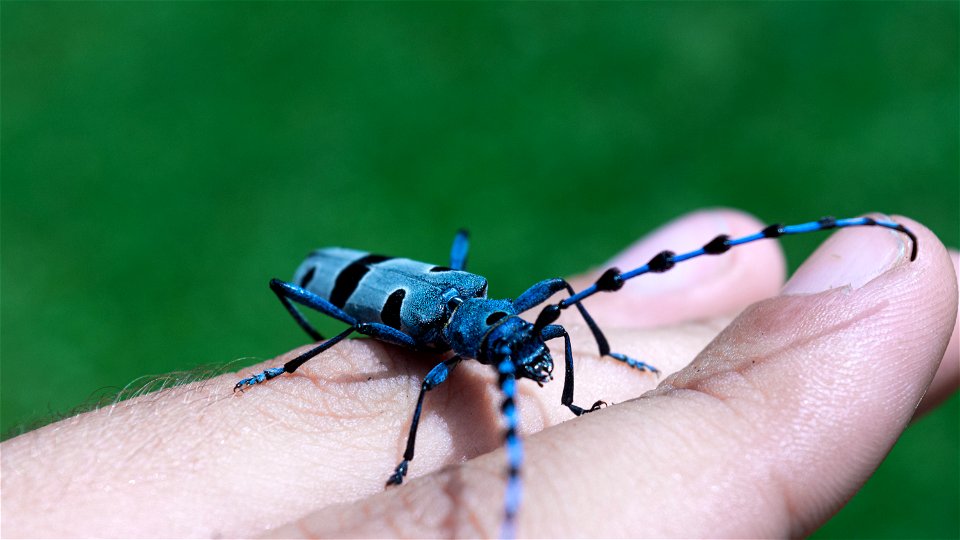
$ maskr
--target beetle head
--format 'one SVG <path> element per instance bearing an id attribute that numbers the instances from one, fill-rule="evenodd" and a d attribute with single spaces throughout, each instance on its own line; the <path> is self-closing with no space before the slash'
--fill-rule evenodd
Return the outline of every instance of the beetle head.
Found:
<path id="1" fill-rule="evenodd" d="M 514 364 L 516 378 L 529 378 L 541 385 L 552 379 L 553 361 L 549 351 L 539 333 L 535 331 L 534 325 L 516 316 L 508 316 L 501 321 L 487 334 L 485 343 L 486 363 L 498 365 L 504 360 L 508 359 Z"/>

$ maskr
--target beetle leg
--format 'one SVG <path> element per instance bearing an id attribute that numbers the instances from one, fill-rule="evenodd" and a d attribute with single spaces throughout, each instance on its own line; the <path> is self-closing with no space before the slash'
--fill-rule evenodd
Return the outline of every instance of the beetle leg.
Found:
<path id="1" fill-rule="evenodd" d="M 574 384 L 573 358 L 571 344 L 569 336 L 565 329 L 559 325 L 550 325 L 543 329 L 542 335 L 545 340 L 564 337 L 565 347 L 564 353 L 565 361 L 565 370 L 564 385 L 561 400 L 561 404 L 569 408 L 575 415 L 579 416 L 585 413 L 597 410 L 605 403 L 601 401 L 597 401 L 588 410 L 573 404 Z"/>
<path id="2" fill-rule="evenodd" d="M 319 345 L 303 353 L 279 367 L 272 368 L 265 370 L 259 374 L 243 379 L 235 384 L 234 391 L 241 390 L 245 387 L 257 384 L 273 378 L 284 373 L 292 373 L 307 361 L 323 352 L 339 342 L 355 331 L 357 328 L 351 327 L 343 332 L 325 341 Z"/>
<path id="3" fill-rule="evenodd" d="M 449 375 L 461 360 L 461 356 L 455 356 L 437 365 L 427 374 L 422 383 L 407 440 L 406 449 L 403 455 L 403 459 L 388 480 L 387 485 L 398 485 L 402 483 L 404 477 L 407 473 L 409 463 L 414 457 L 414 447 L 424 399 L 426 393 L 445 381 Z"/>
<path id="4" fill-rule="evenodd" d="M 320 312 L 352 326 L 358 325 L 356 319 L 346 313 L 341 309 L 327 300 L 312 292 L 294 284 L 277 279 L 271 279 L 270 287 L 293 318 L 316 342 L 325 339 L 319 333 L 291 302 L 291 300 Z"/>
<path id="5" fill-rule="evenodd" d="M 565 289 L 571 296 L 576 293 L 571 286 L 564 280 L 559 277 L 542 281 L 532 286 L 513 302 L 514 306 L 518 313 L 529 310 L 546 301 L 554 294 Z M 586 309 L 579 301 L 575 305 L 591 332 L 597 344 L 600 356 L 607 356 L 625 363 L 629 366 L 637 369 L 659 373 L 658 369 L 649 364 L 629 357 L 620 353 L 611 352 L 608 341 L 600 328 Z"/>
<path id="6" fill-rule="evenodd" d="M 469 235 L 467 229 L 460 229 L 455 236 L 451 250 L 450 261 L 450 267 L 455 270 L 465 270 L 466 266 L 469 247 Z"/>

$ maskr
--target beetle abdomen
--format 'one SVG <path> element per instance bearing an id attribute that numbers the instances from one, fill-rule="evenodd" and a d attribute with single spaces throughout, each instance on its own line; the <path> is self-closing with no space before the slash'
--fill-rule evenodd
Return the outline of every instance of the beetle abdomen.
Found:
<path id="1" fill-rule="evenodd" d="M 426 347 L 444 344 L 440 330 L 450 315 L 443 294 L 452 289 L 462 298 L 482 298 L 486 296 L 487 283 L 485 279 L 474 274 L 402 258 L 393 258 L 345 248 L 324 248 L 312 252 L 295 273 L 294 283 L 324 298 L 362 322 L 380 322 L 406 333 Z"/>

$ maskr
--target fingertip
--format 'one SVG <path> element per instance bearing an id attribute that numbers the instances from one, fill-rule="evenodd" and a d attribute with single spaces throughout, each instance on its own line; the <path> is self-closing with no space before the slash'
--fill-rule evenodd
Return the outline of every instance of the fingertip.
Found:
<path id="1" fill-rule="evenodd" d="M 784 294 L 805 294 L 821 292 L 832 288 L 848 286 L 854 288 L 859 288 L 893 267 L 913 260 L 912 254 L 916 243 L 912 232 L 905 233 L 898 230 L 875 227 L 855 226 L 841 229 L 826 239 L 802 264 L 782 289 Z M 877 220 L 889 221 L 888 216 L 870 216 Z"/>
<path id="2" fill-rule="evenodd" d="M 877 274 L 856 280 L 825 281 L 796 294 L 788 294 L 751 306 L 714 340 L 695 362 L 668 380 L 656 392 L 693 390 L 692 396 L 708 395 L 737 412 L 736 417 L 748 419 L 747 445 L 756 458 L 753 471 L 774 477 L 789 512 L 783 533 L 792 536 L 806 534 L 837 510 L 862 484 L 888 452 L 911 418 L 944 352 L 951 332 L 956 333 L 957 277 L 946 251 L 931 231 L 910 219 L 895 217 L 918 235 L 920 250 L 916 261 L 909 261 L 910 247 L 880 237 L 881 251 L 906 252 Z M 883 267 L 884 257 L 862 257 L 849 251 L 867 242 L 866 231 L 842 231 L 814 256 L 835 262 L 846 257 L 869 275 L 869 261 Z"/>
<path id="3" fill-rule="evenodd" d="M 942 360 L 928 391 L 924 396 L 918 408 L 915 418 L 932 410 L 956 392 L 960 384 L 960 316 L 954 323 L 954 327 Z M 960 252 L 950 248 L 949 253 L 958 280 L 960 280 Z"/>

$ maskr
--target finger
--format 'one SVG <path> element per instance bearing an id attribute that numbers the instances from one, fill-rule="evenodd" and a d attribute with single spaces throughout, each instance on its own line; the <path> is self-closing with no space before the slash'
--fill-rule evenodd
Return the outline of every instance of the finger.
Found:
<path id="1" fill-rule="evenodd" d="M 941 403 L 955 393 L 960 385 L 960 317 L 958 317 L 945 353 L 940 365 L 928 391 L 921 402 L 916 415 L 918 417 L 932 410 Z M 955 250 L 949 250 L 956 273 L 960 274 L 960 254 Z"/>
<path id="2" fill-rule="evenodd" d="M 27 535 L 93 536 L 141 536 L 249 535 L 276 523 L 289 521 L 318 505 L 341 503 L 382 491 L 385 480 L 400 459 L 420 385 L 431 364 L 439 361 L 366 340 L 343 342 L 325 353 L 321 362 L 309 362 L 294 375 L 234 396 L 230 390 L 240 377 L 282 364 L 308 348 L 303 348 L 235 375 L 229 375 L 129 400 L 8 441 L 2 447 L 21 474 L 4 476 L 5 493 L 24 493 L 29 496 L 8 500 L 10 508 L 23 508 L 4 524 Z M 463 364 L 448 382 L 428 394 L 410 478 L 497 448 L 503 442 L 497 411 L 499 399 L 489 368 L 472 362 Z M 577 351 L 580 395 L 590 400 L 623 401 L 655 386 L 653 375 L 636 373 L 613 361 L 594 363 L 598 368 L 581 370 L 578 363 L 596 356 L 592 337 L 583 329 L 571 329 Z M 690 359 L 711 339 L 720 326 L 715 323 L 698 323 L 639 334 L 618 342 L 659 359 Z M 527 383 L 520 390 L 525 435 L 573 417 L 568 409 L 559 406 L 562 385 L 549 385 L 545 393 Z M 69 488 L 56 493 L 20 488 L 43 478 L 55 463 Z M 99 440 L 97 434 L 123 433 L 121 440 Z M 180 496 L 182 492 L 204 494 L 200 501 Z M 163 517 L 190 514 L 192 519 L 179 520 Z M 116 509 L 108 514 L 98 510 L 106 506 Z M 554 347 L 558 359 L 564 352 Z M 664 369 L 675 366 L 664 360 Z"/>
<path id="3" fill-rule="evenodd" d="M 945 251 L 929 230 L 907 220 L 920 239 L 920 256 L 908 264 L 903 240 L 882 234 L 880 239 L 864 230 L 843 230 L 830 239 L 800 270 L 785 295 L 755 305 L 742 314 L 694 362 L 649 395 L 546 430 L 528 439 L 524 472 L 526 501 L 520 515 L 520 534 L 526 536 L 770 537 L 803 535 L 836 511 L 874 470 L 908 422 L 931 379 L 952 331 L 957 305 L 957 282 Z M 278 537 L 327 536 L 491 536 L 498 530 L 503 492 L 504 453 L 499 451 L 411 483 L 402 490 L 323 510 L 270 533 Z"/>
<path id="4" fill-rule="evenodd" d="M 676 266 L 668 272 L 643 276 L 630 281 L 617 293 L 596 295 L 584 303 L 601 325 L 628 328 L 644 328 L 662 326 L 735 313 L 754 302 L 777 294 L 784 281 L 785 264 L 781 249 L 776 242 L 760 242 L 754 245 L 732 250 L 718 257 L 702 257 Z M 764 224 L 748 214 L 732 209 L 713 209 L 695 212 L 681 217 L 652 232 L 591 274 L 571 280 L 575 289 L 580 290 L 593 283 L 602 271 L 614 266 L 624 271 L 644 265 L 655 255 L 664 250 L 682 251 L 699 247 L 720 234 L 735 236 L 751 234 L 763 229 Z M 572 316 L 566 320 L 576 321 Z"/>
<path id="5" fill-rule="evenodd" d="M 345 501 L 380 491 L 402 451 L 403 434 L 412 408 L 407 409 L 416 362 L 370 340 L 350 340 L 326 352 L 322 362 L 308 364 L 295 374 L 237 395 L 231 390 L 241 375 L 231 374 L 134 398 L 33 431 L 3 443 L 3 524 L 5 536 L 40 537 L 245 537 L 288 521 L 321 504 Z M 462 436 L 462 431 L 431 429 L 437 437 L 423 437 L 428 445 L 444 435 Z M 278 365 L 310 347 L 305 347 L 269 363 L 269 368 Z M 464 382 L 452 384 L 468 398 L 473 390 Z M 428 428 L 444 421 L 441 416 L 431 415 L 424 420 Z M 432 466 L 429 452 L 421 461 Z M 481 418 L 473 429 L 484 430 Z"/>
<path id="6" fill-rule="evenodd" d="M 232 387 L 243 376 L 280 365 L 314 346 L 308 345 L 245 371 L 137 397 L 30 432 L 2 443 L 4 534 L 28 537 L 250 536 L 297 518 L 320 506 L 348 502 L 383 491 L 386 479 L 400 459 L 420 385 L 431 364 L 423 356 L 368 340 L 348 340 L 325 352 L 322 362 L 308 362 L 294 374 L 234 395 Z M 490 368 L 471 361 L 460 366 L 448 381 L 427 395 L 409 479 L 496 449 L 502 444 L 498 395 Z M 657 379 L 612 361 L 598 362 L 589 331 L 577 330 L 579 373 L 578 389 L 590 403 L 603 398 L 614 404 L 655 386 Z M 699 323 L 674 328 L 640 331 L 621 342 L 659 357 L 690 358 L 717 333 L 717 325 Z M 572 418 L 571 412 L 560 406 L 560 383 L 540 388 L 526 380 L 519 394 L 524 435 Z"/>

